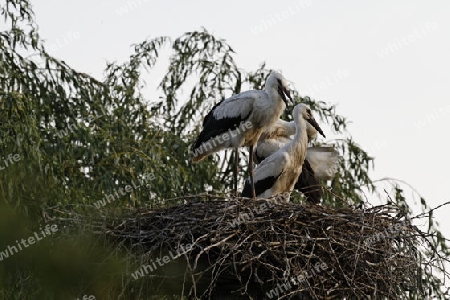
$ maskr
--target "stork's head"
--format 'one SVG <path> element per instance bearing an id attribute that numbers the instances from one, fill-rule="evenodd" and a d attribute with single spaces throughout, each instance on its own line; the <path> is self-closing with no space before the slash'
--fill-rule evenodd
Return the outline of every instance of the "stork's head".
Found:
<path id="1" fill-rule="evenodd" d="M 277 90 L 279 95 L 285 103 L 287 107 L 287 99 L 288 97 L 292 103 L 292 99 L 289 91 L 287 88 L 287 82 L 286 80 L 280 73 L 276 72 L 272 72 L 268 78 L 266 82 L 266 86 L 265 87 L 266 91 L 268 91 L 272 89 Z"/>
<path id="2" fill-rule="evenodd" d="M 324 137 L 325 137 L 325 135 L 317 122 L 314 118 L 310 109 L 307 105 L 303 104 L 299 104 L 294 107 L 293 114 L 294 120 L 296 124 L 299 124 L 302 118 L 304 119 L 315 129 Z"/>

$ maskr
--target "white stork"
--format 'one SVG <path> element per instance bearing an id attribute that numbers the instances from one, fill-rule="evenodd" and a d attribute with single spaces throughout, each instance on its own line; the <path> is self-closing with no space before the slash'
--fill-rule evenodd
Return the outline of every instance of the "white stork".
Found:
<path id="1" fill-rule="evenodd" d="M 302 167 L 306 156 L 306 151 L 308 142 L 307 127 L 306 122 L 310 123 L 316 130 L 323 134 L 322 130 L 311 114 L 311 110 L 304 104 L 299 104 L 293 109 L 293 114 L 296 130 L 294 138 L 288 143 L 282 147 L 277 151 L 262 161 L 256 168 L 254 182 L 257 197 L 262 198 L 269 198 L 277 194 L 291 192 L 298 178 L 302 171 Z M 242 194 L 243 197 L 249 197 L 251 190 L 250 183 L 247 181 Z"/>
<path id="2" fill-rule="evenodd" d="M 244 92 L 223 100 L 215 105 L 203 121 L 203 128 L 192 147 L 193 157 L 194 162 L 200 161 L 211 154 L 227 148 L 250 147 L 249 171 L 252 184 L 253 182 L 253 148 L 256 144 L 264 128 L 270 126 L 276 122 L 286 107 L 287 103 L 287 97 L 292 101 L 285 78 L 279 73 L 273 71 L 268 78 L 265 85 L 265 90 L 253 90 Z M 252 194 L 255 198 L 254 190 Z"/>
<path id="3" fill-rule="evenodd" d="M 302 167 L 302 171 L 294 188 L 302 192 L 305 196 L 308 202 L 319 203 L 322 196 L 322 191 L 319 179 L 326 180 L 331 180 L 337 170 L 336 166 L 339 158 L 338 152 L 332 147 L 308 147 L 305 161 Z M 291 141 L 291 137 L 295 132 L 295 123 L 285 121 L 280 119 L 271 127 L 266 129 L 262 134 L 255 150 L 255 162 L 259 163 L 267 157 Z M 317 134 L 317 130 L 307 122 L 307 133 L 309 141 L 315 138 Z"/>

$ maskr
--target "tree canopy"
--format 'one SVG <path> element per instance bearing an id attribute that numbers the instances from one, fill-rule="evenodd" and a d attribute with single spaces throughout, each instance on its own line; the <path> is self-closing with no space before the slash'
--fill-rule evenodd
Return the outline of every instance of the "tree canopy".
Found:
<path id="1" fill-rule="evenodd" d="M 120 195 L 107 208 L 113 211 L 136 209 L 143 207 L 163 207 L 180 203 L 182 196 L 209 193 L 225 195 L 231 191 L 233 158 L 232 151 L 221 152 L 196 165 L 191 162 L 190 146 L 199 130 L 202 117 L 221 99 L 248 89 L 261 89 L 270 71 L 264 63 L 252 70 L 243 70 L 235 64 L 236 53 L 227 42 L 202 29 L 184 34 L 173 40 L 169 37 L 154 37 L 136 44 L 127 62 L 109 62 L 105 67 L 105 77 L 101 79 L 92 77 L 53 57 L 40 37 L 29 0 L 7 0 L 0 7 L 0 13 L 7 28 L 0 33 L 0 122 L 1 166 L 6 168 L 0 172 L 0 252 L 40 229 L 48 209 L 58 207 L 73 209 L 75 214 L 90 211 L 96 202 L 130 184 L 144 180 L 147 184 Z M 101 275 L 122 271 L 121 252 L 105 257 L 107 244 L 82 235 L 47 240 L 0 261 L 0 295 L 8 299 L 31 298 L 41 296 L 68 296 L 81 295 L 81 287 L 103 296 L 111 277 Z M 409 201 L 400 182 L 393 182 L 391 191 L 381 190 L 370 174 L 375 159 L 360 147 L 347 130 L 347 118 L 338 114 L 337 106 L 293 92 L 295 103 L 307 103 L 321 122 L 341 138 L 332 141 L 342 157 L 336 176 L 331 182 L 323 182 L 325 190 L 323 205 L 338 207 L 367 203 L 367 193 L 385 202 L 396 203 L 410 215 Z M 433 221 L 433 215 L 424 199 L 420 198 L 424 215 L 428 216 L 428 232 L 434 232 L 433 250 L 422 247 L 425 259 L 445 261 L 449 253 L 444 238 Z M 445 299 L 449 293 L 444 288 L 442 271 L 423 268 L 422 290 L 411 291 L 411 297 L 426 295 Z M 158 84 L 158 90 L 149 92 L 145 88 L 145 76 L 151 72 L 162 51 L 171 52 L 168 70 Z M 246 155 L 241 155 L 241 181 L 245 176 Z M 96 261 L 110 262 L 91 270 Z M 291 108 L 287 109 L 283 118 L 290 119 Z M 294 201 L 302 201 L 301 196 L 296 194 Z"/>

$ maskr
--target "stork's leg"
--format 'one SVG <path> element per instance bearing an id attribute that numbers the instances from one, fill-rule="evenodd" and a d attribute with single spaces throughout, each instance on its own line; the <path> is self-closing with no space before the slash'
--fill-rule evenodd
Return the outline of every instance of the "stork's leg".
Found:
<path id="1" fill-rule="evenodd" d="M 238 182 L 237 184 L 238 170 L 238 162 L 239 150 L 238 148 L 234 148 L 235 155 L 234 168 L 234 196 L 237 197 L 237 188 Z"/>
<path id="2" fill-rule="evenodd" d="M 249 151 L 250 151 L 249 158 L 249 166 L 250 178 L 250 182 L 252 190 L 252 198 L 255 199 L 256 199 L 256 195 L 255 191 L 254 180 L 253 157 L 253 145 L 251 145 Z"/>

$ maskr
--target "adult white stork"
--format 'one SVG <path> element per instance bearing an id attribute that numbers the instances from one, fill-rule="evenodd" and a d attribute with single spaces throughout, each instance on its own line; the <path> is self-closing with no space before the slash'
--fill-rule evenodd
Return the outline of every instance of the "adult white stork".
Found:
<path id="1" fill-rule="evenodd" d="M 336 166 L 339 158 L 338 152 L 332 147 L 308 147 L 305 161 L 302 167 L 302 171 L 294 188 L 302 192 L 305 196 L 307 201 L 313 203 L 319 203 L 322 196 L 322 191 L 319 179 L 327 180 L 332 179 L 337 170 Z M 280 119 L 271 127 L 265 129 L 258 142 L 255 152 L 255 162 L 259 163 L 266 158 L 291 141 L 291 137 L 295 132 L 295 124 L 292 120 L 290 123 Z M 317 134 L 317 130 L 307 122 L 307 133 L 309 141 L 315 138 Z M 320 133 L 324 136 L 323 132 Z"/>
<path id="2" fill-rule="evenodd" d="M 264 128 L 270 126 L 277 121 L 287 105 L 287 97 L 292 101 L 285 78 L 279 73 L 273 71 L 268 78 L 265 85 L 265 90 L 253 90 L 244 92 L 223 100 L 215 105 L 203 120 L 203 128 L 192 147 L 193 157 L 194 162 L 200 161 L 209 155 L 218 151 L 228 148 L 235 148 L 247 146 L 250 148 L 249 170 L 252 187 L 253 185 L 253 148 L 256 144 Z M 254 188 L 253 190 L 253 197 L 255 197 Z"/>
<path id="3" fill-rule="evenodd" d="M 293 139 L 274 153 L 262 161 L 255 169 L 254 183 L 257 197 L 262 198 L 269 198 L 277 194 L 291 192 L 298 178 L 302 171 L 302 167 L 306 156 L 306 151 L 308 142 L 307 127 L 306 122 L 310 123 L 316 130 L 323 134 L 322 130 L 311 114 L 311 110 L 304 104 L 299 104 L 293 109 L 293 114 L 296 131 Z M 249 181 L 247 181 L 242 194 L 243 197 L 250 197 L 251 187 Z"/>

